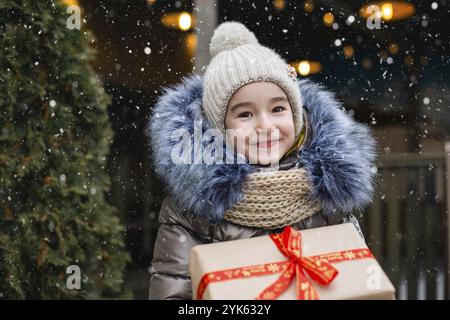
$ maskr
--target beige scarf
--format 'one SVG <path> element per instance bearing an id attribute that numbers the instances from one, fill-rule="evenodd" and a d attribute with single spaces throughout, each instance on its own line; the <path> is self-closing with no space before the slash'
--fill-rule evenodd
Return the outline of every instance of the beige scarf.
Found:
<path id="1" fill-rule="evenodd" d="M 281 171 L 265 172 L 258 172 L 249 174 L 243 188 L 243 200 L 237 203 L 230 209 L 226 211 L 224 216 L 225 220 L 241 225 L 269 229 L 283 228 L 283 227 L 294 224 L 317 213 L 320 209 L 320 205 L 311 199 L 311 189 L 305 169 L 293 167 L 293 169 Z"/>

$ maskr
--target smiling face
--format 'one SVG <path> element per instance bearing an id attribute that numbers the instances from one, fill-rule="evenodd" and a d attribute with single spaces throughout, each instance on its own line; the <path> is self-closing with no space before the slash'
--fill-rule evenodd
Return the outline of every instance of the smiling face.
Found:
<path id="1" fill-rule="evenodd" d="M 293 144 L 295 139 L 295 130 L 292 111 L 288 98 L 282 89 L 274 83 L 270 82 L 253 82 L 239 88 L 233 95 L 229 101 L 225 117 L 225 127 L 227 130 L 227 137 L 235 151 L 244 155 L 250 162 L 264 165 L 277 163 L 290 148 Z"/>

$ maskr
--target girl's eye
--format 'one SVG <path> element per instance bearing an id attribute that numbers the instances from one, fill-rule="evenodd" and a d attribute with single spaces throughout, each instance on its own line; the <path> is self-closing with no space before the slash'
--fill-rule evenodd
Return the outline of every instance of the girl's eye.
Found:
<path id="1" fill-rule="evenodd" d="M 238 117 L 241 118 L 246 118 L 251 116 L 251 113 L 249 112 L 243 112 L 239 114 Z"/>
<path id="2" fill-rule="evenodd" d="M 285 110 L 286 110 L 286 108 L 282 106 L 278 106 L 274 108 L 273 111 L 274 112 L 281 112 Z"/>

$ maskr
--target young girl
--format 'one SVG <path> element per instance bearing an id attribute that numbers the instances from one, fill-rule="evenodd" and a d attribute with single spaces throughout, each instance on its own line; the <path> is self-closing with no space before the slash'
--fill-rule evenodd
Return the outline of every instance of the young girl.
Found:
<path id="1" fill-rule="evenodd" d="M 297 229 L 313 228 L 352 221 L 359 228 L 353 212 L 362 210 L 370 203 L 373 190 L 375 143 L 367 127 L 357 123 L 347 115 L 333 95 L 308 80 L 298 81 L 295 71 L 275 52 L 259 44 L 253 33 L 240 23 L 227 21 L 217 28 L 212 38 L 210 48 L 212 59 L 203 77 L 194 75 L 184 79 L 182 83 L 166 91 L 156 104 L 147 132 L 152 144 L 155 169 L 167 188 L 168 195 L 163 202 L 159 217 L 160 226 L 158 231 L 151 268 L 150 299 L 192 299 L 191 284 L 188 270 L 190 250 L 195 245 L 260 236 L 281 231 L 283 227 L 290 225 Z M 215 159 L 223 160 L 220 150 L 208 150 L 214 140 L 218 146 L 224 140 L 224 155 L 234 163 L 219 161 L 211 163 L 185 160 L 202 159 L 206 151 Z M 185 131 L 182 145 L 173 135 Z M 181 161 L 175 156 L 182 152 L 188 155 Z M 211 139 L 210 130 L 220 133 Z M 200 137 L 197 127 L 201 124 Z"/>

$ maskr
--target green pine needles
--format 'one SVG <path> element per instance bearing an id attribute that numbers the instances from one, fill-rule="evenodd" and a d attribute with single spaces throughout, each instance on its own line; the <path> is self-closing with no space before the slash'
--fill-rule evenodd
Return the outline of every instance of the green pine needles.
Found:
<path id="1" fill-rule="evenodd" d="M 68 13 L 65 6 L 55 0 L 1 0 L 0 8 L 0 299 L 87 299 L 128 297 L 123 288 L 123 271 L 129 259 L 123 244 L 123 230 L 115 211 L 105 200 L 104 195 L 111 185 L 105 166 L 113 134 L 108 120 L 107 107 L 110 101 L 89 63 L 93 56 L 93 51 L 90 47 L 91 36 L 83 30 L 67 28 Z M 72 272 L 74 267 L 80 273 Z"/>

